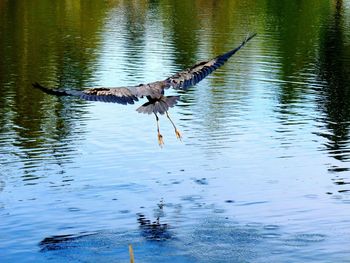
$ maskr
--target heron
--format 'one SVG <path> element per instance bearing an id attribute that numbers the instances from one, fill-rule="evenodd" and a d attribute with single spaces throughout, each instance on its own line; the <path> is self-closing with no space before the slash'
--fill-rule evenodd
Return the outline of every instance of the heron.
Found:
<path id="1" fill-rule="evenodd" d="M 190 87 L 195 85 L 221 66 L 250 40 L 257 35 L 255 33 L 249 35 L 242 41 L 240 45 L 233 49 L 210 60 L 206 60 L 198 63 L 163 80 L 134 86 L 116 87 L 92 87 L 79 90 L 74 90 L 58 88 L 51 88 L 43 86 L 37 82 L 33 83 L 33 87 L 39 89 L 48 94 L 58 96 L 75 96 L 88 101 L 97 101 L 124 104 L 132 104 L 142 98 L 146 97 L 148 101 L 135 110 L 140 113 L 149 114 L 154 114 L 156 119 L 158 144 L 162 147 L 164 143 L 159 124 L 159 119 L 158 115 L 165 115 L 170 121 L 175 131 L 176 137 L 181 140 L 182 136 L 180 132 L 171 118 L 168 112 L 169 108 L 174 107 L 178 102 L 181 96 L 165 96 L 165 90 L 171 88 L 175 90 L 181 90 L 186 91 Z"/>

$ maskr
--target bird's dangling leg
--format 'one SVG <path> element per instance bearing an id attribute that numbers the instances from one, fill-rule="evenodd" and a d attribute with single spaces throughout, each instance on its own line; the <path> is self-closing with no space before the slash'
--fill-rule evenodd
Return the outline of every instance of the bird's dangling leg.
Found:
<path id="1" fill-rule="evenodd" d="M 163 138 L 163 137 L 160 133 L 159 123 L 159 119 L 156 113 L 154 113 L 156 118 L 157 125 L 158 141 L 160 147 L 162 147 L 164 145 Z"/>
<path id="2" fill-rule="evenodd" d="M 166 115 L 168 119 L 169 119 L 173 126 L 175 130 L 176 137 L 180 140 L 182 139 L 182 136 L 180 132 L 176 127 L 174 123 L 171 119 L 169 115 L 168 111 L 166 111 Z"/>

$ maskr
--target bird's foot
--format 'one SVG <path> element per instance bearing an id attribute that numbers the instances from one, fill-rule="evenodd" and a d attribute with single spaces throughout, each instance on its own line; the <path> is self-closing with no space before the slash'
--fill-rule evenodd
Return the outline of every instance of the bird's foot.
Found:
<path id="1" fill-rule="evenodd" d="M 158 135 L 158 143 L 161 148 L 164 144 L 163 137 L 159 132 Z"/>
<path id="2" fill-rule="evenodd" d="M 180 142 L 182 140 L 182 136 L 179 130 L 177 129 L 175 129 L 175 133 L 178 140 L 179 138 Z"/>

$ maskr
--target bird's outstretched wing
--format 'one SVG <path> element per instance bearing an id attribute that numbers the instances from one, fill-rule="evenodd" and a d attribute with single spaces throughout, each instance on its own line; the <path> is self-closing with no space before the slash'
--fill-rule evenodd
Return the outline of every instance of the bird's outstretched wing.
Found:
<path id="1" fill-rule="evenodd" d="M 37 83 L 32 83 L 33 87 L 37 88 L 43 91 L 48 94 L 52 95 L 61 96 L 76 96 L 89 101 L 96 101 L 116 103 L 123 104 L 132 104 L 140 98 L 144 96 L 156 97 L 160 97 L 166 84 L 164 81 L 160 81 L 147 84 L 141 84 L 136 86 L 124 87 L 106 88 L 108 87 L 95 87 L 89 88 L 82 90 L 76 90 L 58 89 L 45 87 Z"/>
<path id="2" fill-rule="evenodd" d="M 236 48 L 229 51 L 210 60 L 197 63 L 197 64 L 183 71 L 177 73 L 166 80 L 169 84 L 169 86 L 175 89 L 179 89 L 186 90 L 191 86 L 195 85 L 211 73 L 220 67 L 232 56 L 246 44 L 251 39 L 256 36 L 256 32 L 255 34 L 248 35 L 244 41 Z"/>
<path id="3" fill-rule="evenodd" d="M 120 87 L 114 87 L 110 88 L 104 87 L 96 87 L 80 90 L 53 89 L 43 86 L 38 83 L 33 83 L 33 86 L 49 94 L 59 96 L 76 96 L 89 101 L 98 101 L 125 104 L 132 104 L 140 98 L 147 96 L 151 98 L 161 98 L 165 89 L 172 88 L 185 90 L 201 81 L 203 79 L 221 66 L 233 55 L 244 46 L 247 42 L 253 38 L 256 34 L 252 34 L 247 37 L 238 47 L 218 56 L 211 60 L 201 62 L 183 71 L 177 73 L 162 81 L 158 81 L 146 84 L 140 84 L 136 86 Z"/>

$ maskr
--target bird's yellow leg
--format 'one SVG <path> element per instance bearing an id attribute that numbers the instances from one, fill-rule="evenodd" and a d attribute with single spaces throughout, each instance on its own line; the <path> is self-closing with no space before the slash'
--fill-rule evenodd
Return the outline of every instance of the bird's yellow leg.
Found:
<path id="1" fill-rule="evenodd" d="M 175 130 L 176 137 L 180 140 L 182 139 L 182 136 L 180 132 L 176 127 L 174 123 L 171 119 L 168 112 L 166 110 L 166 115 L 168 119 L 169 119 L 173 126 Z"/>
<path id="2" fill-rule="evenodd" d="M 159 120 L 159 119 L 156 113 L 154 113 L 156 118 L 157 127 L 158 139 L 159 146 L 162 147 L 164 144 L 163 137 L 160 133 Z"/>

